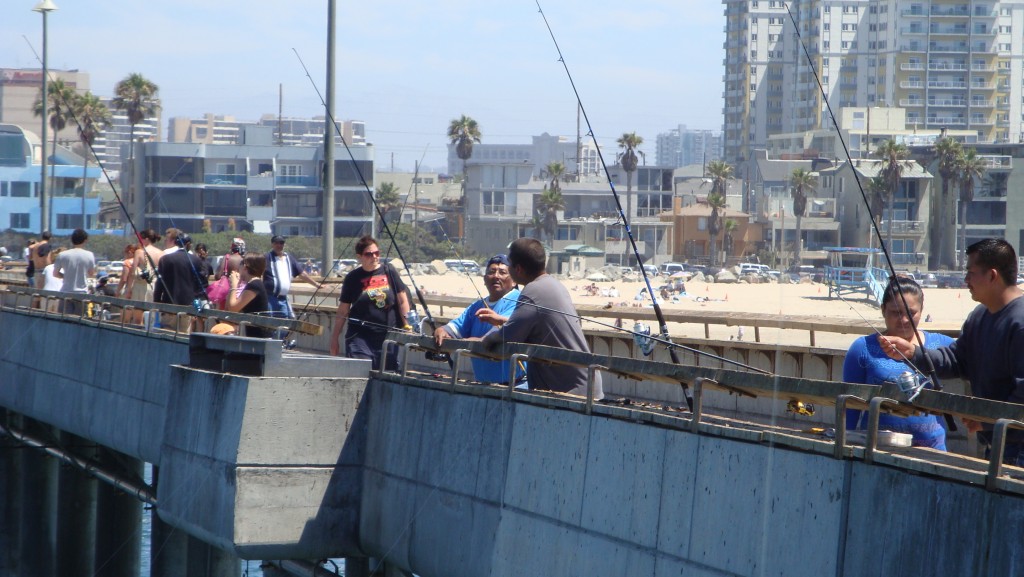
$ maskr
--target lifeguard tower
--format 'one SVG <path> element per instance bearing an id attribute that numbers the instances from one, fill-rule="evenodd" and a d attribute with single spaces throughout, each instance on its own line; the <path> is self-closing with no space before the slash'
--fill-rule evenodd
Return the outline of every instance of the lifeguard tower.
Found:
<path id="1" fill-rule="evenodd" d="M 829 290 L 829 297 L 863 293 L 867 299 L 873 300 L 880 305 L 890 275 L 888 270 L 874 266 L 875 255 L 882 253 L 881 249 L 875 248 L 845 247 L 825 247 L 828 254 L 828 263 L 825 268 L 824 278 Z"/>

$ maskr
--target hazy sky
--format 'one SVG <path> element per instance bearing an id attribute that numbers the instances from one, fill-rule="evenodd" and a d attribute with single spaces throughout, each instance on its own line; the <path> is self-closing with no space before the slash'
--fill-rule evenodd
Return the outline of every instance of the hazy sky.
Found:
<path id="1" fill-rule="evenodd" d="M 446 161 L 445 133 L 449 120 L 465 113 L 479 121 L 484 142 L 528 143 L 530 136 L 545 133 L 571 136 L 576 133 L 575 96 L 534 0 L 436 0 L 432 2 L 377 0 L 370 2 L 338 2 L 336 118 L 364 120 L 381 169 L 389 167 L 393 153 L 396 170 L 411 169 L 417 159 L 442 171 Z M 109 97 L 118 79 L 137 71 L 159 85 L 165 120 L 175 116 L 197 116 L 207 112 L 249 120 L 278 111 L 278 86 L 283 84 L 285 116 L 308 117 L 324 110 L 293 49 L 301 56 L 319 90 L 324 92 L 327 2 L 307 0 L 285 2 L 220 0 L 132 1 L 54 0 L 59 9 L 48 16 L 49 67 L 88 71 L 92 92 Z M 721 130 L 723 8 L 716 0 L 641 0 L 637 2 L 546 0 L 541 2 L 608 162 L 614 159 L 616 137 L 636 130 L 653 162 L 655 136 L 682 123 L 692 128 Z M 41 51 L 42 15 L 32 11 L 38 0 L 1 0 L 0 5 L 0 67 L 39 68 L 29 44 Z"/>

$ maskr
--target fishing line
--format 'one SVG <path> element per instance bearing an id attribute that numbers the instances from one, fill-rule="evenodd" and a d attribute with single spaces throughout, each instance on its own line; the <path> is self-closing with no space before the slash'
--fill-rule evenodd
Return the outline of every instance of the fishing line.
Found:
<path id="1" fill-rule="evenodd" d="M 92 143 L 82 141 L 96 159 L 97 165 L 111 189 L 118 204 L 122 211 L 140 246 L 142 246 L 142 239 L 139 231 L 129 211 L 123 201 L 108 172 L 96 153 Z M 80 129 L 82 125 L 74 110 L 61 94 L 58 94 L 70 117 Z M 143 251 L 158 281 L 160 279 L 156 263 L 149 254 Z M 23 37 L 33 53 L 37 61 L 42 65 L 42 61 L 31 42 L 23 34 Z M 49 223 L 43 223 L 42 229 L 49 229 Z M 42 143 L 42 154 L 46 154 L 45 147 L 46 143 Z M 55 80 L 57 79 L 48 71 L 48 77 Z M 41 98 L 49 98 L 49 94 L 42 94 Z M 44 119 L 47 123 L 50 119 Z M 45 179 L 47 175 L 41 175 Z M 83 190 L 85 185 L 83 181 Z"/>
<path id="2" fill-rule="evenodd" d="M 889 249 L 885 243 L 858 173 L 855 167 L 847 145 L 831 107 L 828 97 L 803 38 L 798 24 L 789 4 L 783 2 L 793 26 L 796 37 L 821 94 L 827 111 L 838 138 L 871 222 L 871 229 L 877 238 L 892 279 L 898 276 L 890 256 Z M 910 323 L 919 347 L 923 351 L 925 346 L 919 330 L 914 320 L 902 289 L 896 282 L 896 290 Z M 943 386 L 939 380 L 932 360 L 929 355 L 923 355 L 927 366 L 928 374 L 936 391 L 943 391 Z M 944 415 L 948 428 L 952 431 L 956 431 L 957 427 L 951 415 Z M 879 159 L 876 163 L 883 163 L 885 159 Z M 896 191 L 889 191 L 894 195 Z"/>
<path id="3" fill-rule="evenodd" d="M 546 16 L 540 4 L 539 0 L 535 0 L 539 12 L 543 20 L 559 56 L 559 61 L 563 66 L 575 96 L 580 111 L 586 123 L 589 136 L 593 139 L 599 160 L 604 171 L 626 234 L 642 275 L 648 291 L 652 296 L 652 302 L 655 315 L 658 321 L 662 340 L 671 341 L 668 331 L 667 322 L 659 304 L 653 297 L 654 291 L 648 274 L 644 266 L 644 261 L 639 252 L 633 233 L 612 179 L 588 116 L 565 59 Z M 693 410 L 693 401 L 688 385 L 682 384 L 689 409 Z M 669 352 L 673 364 L 681 364 L 674 348 L 670 346 Z"/>
<path id="4" fill-rule="evenodd" d="M 384 231 L 394 245 L 397 254 L 408 274 L 414 290 L 419 300 L 432 331 L 436 331 L 436 324 L 431 314 L 412 274 L 409 264 L 404 257 L 392 231 L 388 226 L 384 214 L 371 189 L 366 181 L 350 147 L 340 130 L 335 119 L 328 109 L 325 101 L 297 50 L 293 48 L 294 52 L 323 106 L 328 120 L 333 126 L 350 158 L 354 170 L 367 194 L 369 199 L 382 223 Z M 396 309 L 398 305 L 398 292 L 394 289 L 396 302 Z M 334 207 L 325 207 L 324 211 L 329 211 L 333 213 Z M 334 187 L 334 183 L 325 183 L 325 187 L 329 186 Z M 409 302 L 410 310 L 414 309 L 414 304 Z M 391 265 L 382 263 L 384 267 Z M 404 323 L 406 319 L 399 319 Z"/>

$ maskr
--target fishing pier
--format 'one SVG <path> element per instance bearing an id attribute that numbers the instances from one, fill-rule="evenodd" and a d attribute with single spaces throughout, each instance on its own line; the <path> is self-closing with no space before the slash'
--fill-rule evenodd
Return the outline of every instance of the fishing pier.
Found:
<path id="1" fill-rule="evenodd" d="M 394 340 L 403 352 L 398 372 L 371 372 L 365 362 L 327 357 L 315 344 L 325 338 L 315 330 L 297 337 L 302 354 L 282 351 L 278 341 L 179 333 L 123 325 L 116 316 L 60 315 L 33 306 L 33 290 L 0 291 L 0 406 L 3 410 L 0 456 L 0 574 L 43 576 L 67 574 L 67 563 L 92 563 L 97 575 L 137 577 L 143 508 L 153 509 L 152 575 L 238 576 L 240 558 L 267 561 L 267 575 L 334 574 L 316 563 L 325 558 L 346 557 L 346 576 L 414 573 L 426 577 L 532 575 L 736 575 L 1013 574 L 1024 558 L 1013 536 L 1024 530 L 1024 471 L 960 454 L 877 445 L 875 431 L 860 445 L 827 431 L 845 407 L 902 413 L 924 410 L 998 423 L 999 430 L 1024 427 L 1024 407 L 928 390 L 908 405 L 897 390 L 832 381 L 839 351 L 693 339 L 686 345 L 716 353 L 718 360 L 681 349 L 681 365 L 643 358 L 611 330 L 588 333 L 595 355 L 517 344 L 501 352 L 539 362 L 570 364 L 603 373 L 606 393 L 634 401 L 609 402 L 474 384 L 421 357 L 433 340 L 395 333 Z M 463 365 L 467 356 L 493 354 L 465 341 L 450 340 L 444 346 Z M 153 305 L 153 310 L 191 315 L 188 309 Z M 147 462 L 155 472 L 149 482 L 140 475 Z M 90 297 L 93 306 L 126 304 Z M 230 313 L 203 312 L 197 322 Z M 795 402 L 809 414 L 786 412 Z M 687 408 L 684 385 L 694 400 Z"/>

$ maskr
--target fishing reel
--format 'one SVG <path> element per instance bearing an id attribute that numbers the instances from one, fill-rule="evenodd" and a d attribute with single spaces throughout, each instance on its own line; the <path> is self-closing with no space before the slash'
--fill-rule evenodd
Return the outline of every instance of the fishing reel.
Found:
<path id="1" fill-rule="evenodd" d="M 813 416 L 816 411 L 814 405 L 797 400 L 790 400 L 787 404 L 786 411 L 792 413 L 804 416 Z"/>
<path id="2" fill-rule="evenodd" d="M 638 348 L 643 352 L 644 356 L 649 356 L 653 353 L 655 341 L 650 337 L 651 331 L 650 326 L 644 323 L 636 322 L 633 329 L 633 339 Z"/>
<path id="3" fill-rule="evenodd" d="M 903 395 L 906 402 L 912 402 L 920 393 L 922 389 L 926 388 L 929 381 L 921 379 L 919 374 L 911 371 L 905 371 L 896 377 L 894 381 L 886 381 L 895 384 Z"/>

